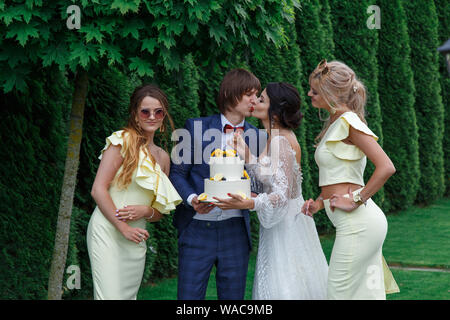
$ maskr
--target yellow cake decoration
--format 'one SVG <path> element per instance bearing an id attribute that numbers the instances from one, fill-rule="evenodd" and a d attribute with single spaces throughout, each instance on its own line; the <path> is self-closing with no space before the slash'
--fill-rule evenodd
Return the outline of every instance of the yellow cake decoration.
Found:
<path id="1" fill-rule="evenodd" d="M 225 151 L 225 155 L 228 157 L 235 157 L 236 155 L 236 151 L 232 149 L 228 149 Z"/>
<path id="2" fill-rule="evenodd" d="M 211 156 L 219 157 L 223 157 L 224 153 L 224 151 L 220 149 L 216 149 L 212 152 Z"/>

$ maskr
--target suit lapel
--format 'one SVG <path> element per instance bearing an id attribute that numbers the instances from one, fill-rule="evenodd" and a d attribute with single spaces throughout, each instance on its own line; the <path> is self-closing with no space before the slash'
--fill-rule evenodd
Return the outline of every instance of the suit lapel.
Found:
<path id="1" fill-rule="evenodd" d="M 221 118 L 220 114 L 215 114 L 211 116 L 211 119 L 209 128 L 213 128 L 217 129 L 221 131 L 222 129 L 222 125 Z"/>
<path id="2" fill-rule="evenodd" d="M 210 122 L 209 120 L 208 124 L 204 123 L 203 132 L 203 138 L 204 136 L 203 145 L 203 150 L 207 147 L 212 149 L 207 151 L 212 151 L 216 149 L 221 149 L 221 136 L 219 137 L 210 137 L 210 134 L 218 134 L 214 132 L 210 132 L 209 134 L 205 135 L 205 131 L 210 130 L 217 130 L 222 133 L 222 125 L 221 121 L 220 114 L 215 114 L 209 117 Z M 207 164 L 208 160 L 210 159 L 205 159 Z"/>

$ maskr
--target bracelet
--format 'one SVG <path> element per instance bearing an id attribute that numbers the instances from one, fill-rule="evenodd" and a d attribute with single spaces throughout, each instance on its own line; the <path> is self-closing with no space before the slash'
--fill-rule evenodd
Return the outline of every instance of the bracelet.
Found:
<path id="1" fill-rule="evenodd" d="M 324 198 L 320 195 L 316 201 L 318 200 L 322 202 L 322 204 L 323 208 L 319 209 L 320 210 L 324 208 Z"/>
<path id="2" fill-rule="evenodd" d="M 353 195 L 353 200 L 358 206 L 362 204 L 365 204 L 363 205 L 367 206 L 367 201 L 369 200 L 366 200 L 364 201 L 360 192 L 357 193 Z"/>
<path id="3" fill-rule="evenodd" d="M 152 215 L 150 217 L 144 218 L 149 222 L 150 222 L 149 219 L 150 221 L 153 217 L 155 212 L 153 207 L 151 207 L 152 209 Z"/>

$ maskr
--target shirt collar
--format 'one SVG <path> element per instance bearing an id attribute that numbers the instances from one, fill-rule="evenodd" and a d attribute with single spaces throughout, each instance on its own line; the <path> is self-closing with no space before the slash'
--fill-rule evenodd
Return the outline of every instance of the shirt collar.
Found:
<path id="1" fill-rule="evenodd" d="M 244 117 L 244 120 L 242 122 L 237 125 L 236 126 L 231 123 L 222 113 L 221 115 L 221 119 L 222 129 L 224 128 L 226 124 L 228 124 L 234 127 L 244 127 L 245 119 Z"/>

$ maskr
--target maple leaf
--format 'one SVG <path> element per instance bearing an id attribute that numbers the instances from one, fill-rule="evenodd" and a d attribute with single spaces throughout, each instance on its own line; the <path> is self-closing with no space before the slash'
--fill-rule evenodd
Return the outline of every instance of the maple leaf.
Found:
<path id="1" fill-rule="evenodd" d="M 138 57 L 134 57 L 129 59 L 131 62 L 129 66 L 130 70 L 135 70 L 138 72 L 139 76 L 143 76 L 147 75 L 151 77 L 153 77 L 154 73 L 151 67 L 150 63 Z"/>
<path id="2" fill-rule="evenodd" d="M 142 42 L 141 52 L 142 51 L 147 50 L 148 52 L 152 54 L 154 52 L 156 45 L 157 47 L 157 43 L 156 39 L 152 38 L 148 39 L 144 39 Z"/>
<path id="3" fill-rule="evenodd" d="M 136 12 L 138 12 L 139 6 L 141 1 L 139 0 L 126 1 L 124 0 L 114 0 L 112 4 L 111 5 L 111 9 L 119 9 L 122 15 L 123 15 L 129 11 Z"/>
<path id="4" fill-rule="evenodd" d="M 97 46 L 93 45 L 87 45 L 83 43 L 73 43 L 71 46 L 70 60 L 73 61 L 79 61 L 80 65 L 85 68 L 86 68 L 91 61 L 97 61 Z"/>
<path id="5" fill-rule="evenodd" d="M 93 25 L 94 24 L 89 24 L 89 25 L 81 27 L 80 32 L 86 34 L 86 42 L 90 42 L 93 39 L 97 40 L 98 43 L 102 43 L 103 38 L 103 34 L 100 32 L 100 28 Z"/>
<path id="6" fill-rule="evenodd" d="M 29 24 L 23 23 L 15 23 L 11 25 L 6 35 L 6 38 L 12 38 L 16 37 L 16 38 L 21 46 L 24 47 L 29 37 L 39 38 L 39 35 L 37 27 L 36 29 L 37 23 L 33 22 Z"/>
<path id="7" fill-rule="evenodd" d="M 122 63 L 122 60 L 123 56 L 120 52 L 120 48 L 113 45 L 105 44 L 99 48 L 100 57 L 104 57 L 105 53 L 108 59 L 108 65 L 112 65 L 116 62 L 118 63 Z"/>

